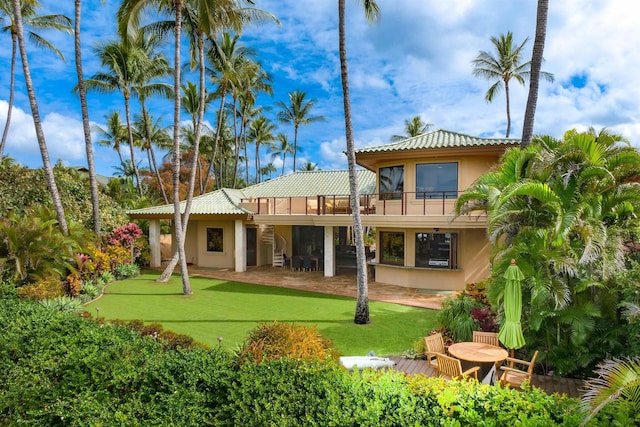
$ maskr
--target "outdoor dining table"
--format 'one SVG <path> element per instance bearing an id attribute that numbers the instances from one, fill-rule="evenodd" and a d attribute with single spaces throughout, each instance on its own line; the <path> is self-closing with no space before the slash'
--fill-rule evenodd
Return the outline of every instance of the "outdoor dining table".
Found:
<path id="1" fill-rule="evenodd" d="M 448 347 L 448 352 L 453 356 L 463 361 L 470 362 L 476 364 L 480 364 L 481 368 L 482 382 L 485 383 L 495 384 L 496 380 L 496 364 L 505 360 L 508 356 L 508 351 L 500 347 L 488 344 L 476 342 L 459 342 Z M 492 364 L 492 367 L 487 369 L 487 364 Z"/>

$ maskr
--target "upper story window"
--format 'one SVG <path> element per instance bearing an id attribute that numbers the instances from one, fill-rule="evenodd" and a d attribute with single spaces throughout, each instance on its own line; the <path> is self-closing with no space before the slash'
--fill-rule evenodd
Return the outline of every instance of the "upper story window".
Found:
<path id="1" fill-rule="evenodd" d="M 404 188 L 404 166 L 393 166 L 391 167 L 383 167 L 379 169 L 379 186 L 380 198 L 383 200 L 401 199 Z"/>
<path id="2" fill-rule="evenodd" d="M 457 198 L 458 190 L 458 163 L 430 163 L 426 164 L 416 164 L 416 199 L 430 199 Z"/>

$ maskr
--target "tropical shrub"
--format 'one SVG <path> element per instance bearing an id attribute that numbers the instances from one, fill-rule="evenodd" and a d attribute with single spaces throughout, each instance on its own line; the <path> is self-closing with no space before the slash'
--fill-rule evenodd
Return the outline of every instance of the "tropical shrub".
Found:
<path id="1" fill-rule="evenodd" d="M 297 359 L 317 359 L 324 360 L 338 358 L 331 342 L 319 334 L 316 327 L 306 327 L 277 321 L 272 323 L 262 323 L 252 330 L 239 351 L 239 363 L 250 361 L 257 363 L 267 360 L 271 360 L 285 357 Z"/>
<path id="2" fill-rule="evenodd" d="M 442 308 L 438 313 L 438 319 L 441 323 L 449 332 L 453 340 L 457 342 L 464 341 L 472 341 L 473 330 L 480 330 L 480 325 L 472 316 L 472 310 L 486 308 L 477 299 L 465 293 L 461 293 L 453 297 L 447 297 L 442 304 Z"/>
<path id="3" fill-rule="evenodd" d="M 492 280 L 488 290 L 489 300 L 498 312 L 501 304 L 505 282 L 503 274 L 513 258 L 525 276 L 522 286 L 523 303 L 522 322 L 524 335 L 528 346 L 542 350 L 541 362 L 545 369 L 563 375 L 586 375 L 604 357 L 623 355 L 628 351 L 628 338 L 625 334 L 625 320 L 620 317 L 620 303 L 624 302 L 626 283 L 615 280 L 630 267 L 629 259 L 635 256 L 640 206 L 640 152 L 621 137 L 604 130 L 600 132 L 591 129 L 587 132 L 568 131 L 561 140 L 546 136 L 538 137 L 525 151 L 518 148 L 506 152 L 496 168 L 478 179 L 456 202 L 459 213 L 482 209 L 488 214 L 488 233 L 492 248 Z"/>
<path id="4" fill-rule="evenodd" d="M 21 286 L 17 290 L 17 295 L 22 298 L 26 298 L 39 301 L 39 300 L 52 299 L 59 297 L 64 296 L 65 290 L 63 282 L 57 277 L 47 279 L 39 280 L 33 283 Z"/>
<path id="5" fill-rule="evenodd" d="M 79 299 L 65 296 L 60 296 L 53 299 L 45 299 L 39 302 L 41 305 L 47 308 L 52 310 L 63 311 L 76 312 L 82 309 L 82 303 Z"/>
<path id="6" fill-rule="evenodd" d="M 126 279 L 132 277 L 139 276 L 140 270 L 138 266 L 134 264 L 117 264 L 113 272 L 114 275 L 117 280 L 121 280 Z"/>

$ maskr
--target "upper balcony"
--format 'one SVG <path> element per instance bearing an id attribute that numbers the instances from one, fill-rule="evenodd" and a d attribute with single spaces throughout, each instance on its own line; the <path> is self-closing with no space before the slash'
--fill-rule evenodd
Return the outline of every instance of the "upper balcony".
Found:
<path id="1" fill-rule="evenodd" d="M 385 216 L 442 216 L 451 217 L 455 215 L 455 204 L 460 192 L 454 191 L 444 192 L 407 192 L 364 194 L 360 196 L 360 215 Z M 342 195 L 322 195 L 311 197 L 260 197 L 241 200 L 240 206 L 253 212 L 257 215 L 287 215 L 348 216 L 352 214 L 350 196 Z M 483 216 L 484 212 L 476 212 L 476 216 Z"/>

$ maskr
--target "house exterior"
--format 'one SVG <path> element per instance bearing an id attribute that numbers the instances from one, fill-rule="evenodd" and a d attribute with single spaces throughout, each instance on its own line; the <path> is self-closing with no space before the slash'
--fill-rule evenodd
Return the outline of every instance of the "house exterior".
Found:
<path id="1" fill-rule="evenodd" d="M 432 290 L 462 290 L 466 284 L 482 280 L 490 275 L 490 248 L 486 233 L 487 220 L 483 212 L 456 217 L 454 208 L 457 197 L 495 164 L 507 148 L 518 146 L 518 139 L 481 138 L 443 130 L 437 130 L 399 142 L 356 150 L 356 162 L 363 168 L 357 171 L 362 223 L 374 242 L 368 248 L 370 271 L 376 282 Z M 220 189 L 193 199 L 185 246 L 187 261 L 201 267 L 226 268 L 241 272 L 252 266 L 272 265 L 277 267 L 311 260 L 310 268 L 324 271 L 324 275 L 355 274 L 355 250 L 351 243 L 352 218 L 349 197 L 348 171 L 297 172 L 242 189 Z M 150 219 L 151 266 L 160 267 L 160 220 L 173 219 L 173 204 L 129 211 L 130 218 Z"/>

